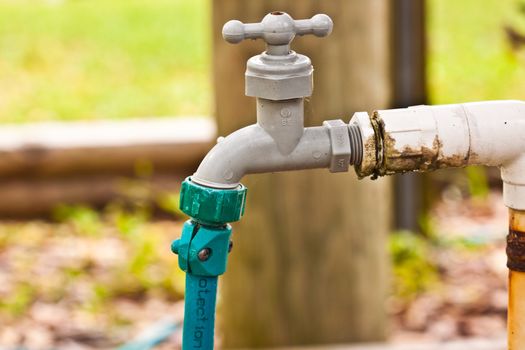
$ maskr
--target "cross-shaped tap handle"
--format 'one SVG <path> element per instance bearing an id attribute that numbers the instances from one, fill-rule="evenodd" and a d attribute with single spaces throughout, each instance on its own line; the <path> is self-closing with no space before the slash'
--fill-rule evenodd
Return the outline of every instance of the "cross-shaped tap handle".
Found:
<path id="1" fill-rule="evenodd" d="M 261 38 L 270 46 L 288 46 L 296 35 L 303 36 L 301 35 L 312 34 L 318 37 L 324 37 L 330 34 L 333 27 L 333 23 L 330 17 L 324 14 L 319 14 L 315 15 L 310 19 L 295 20 L 289 15 L 283 12 L 275 11 L 266 15 L 260 23 L 243 23 L 237 20 L 230 20 L 223 27 L 222 34 L 225 40 L 230 43 L 238 43 L 245 39 L 256 39 Z"/>

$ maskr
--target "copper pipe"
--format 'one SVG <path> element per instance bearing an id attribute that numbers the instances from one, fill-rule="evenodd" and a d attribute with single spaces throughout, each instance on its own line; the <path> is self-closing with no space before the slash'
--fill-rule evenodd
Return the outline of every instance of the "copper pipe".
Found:
<path id="1" fill-rule="evenodd" d="M 507 237 L 507 254 L 508 260 L 507 265 L 509 269 L 509 293 L 508 316 L 508 350 L 521 350 L 525 349 L 525 211 L 521 210 L 509 209 L 509 234 Z"/>

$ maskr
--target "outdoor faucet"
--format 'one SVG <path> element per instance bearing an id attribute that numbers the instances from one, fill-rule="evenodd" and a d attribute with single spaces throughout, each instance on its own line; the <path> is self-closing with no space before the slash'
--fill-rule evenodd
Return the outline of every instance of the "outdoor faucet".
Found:
<path id="1" fill-rule="evenodd" d="M 232 246 L 230 242 L 231 228 L 228 223 L 239 220 L 244 211 L 246 189 L 239 181 L 247 174 L 318 168 L 327 168 L 332 172 L 347 172 L 350 164 L 360 164 L 362 154 L 359 128 L 355 125 L 349 125 L 340 120 L 325 121 L 322 126 L 304 128 L 304 99 L 313 93 L 313 68 L 309 58 L 290 50 L 290 44 L 295 37 L 310 34 L 323 38 L 331 33 L 333 24 L 329 16 L 322 14 L 315 15 L 311 19 L 295 20 L 285 12 L 272 12 L 264 17 L 262 22 L 244 24 L 234 19 L 223 26 L 223 38 L 230 43 L 238 43 L 245 39 L 262 39 L 267 43 L 266 51 L 249 59 L 246 72 L 246 95 L 257 98 L 257 123 L 241 129 L 224 138 L 220 138 L 216 146 L 209 152 L 193 175 L 184 181 L 181 188 L 180 209 L 192 218 L 184 224 L 181 238 L 173 242 L 172 249 L 179 257 L 179 265 L 186 273 L 185 312 L 183 336 L 183 349 L 212 349 L 217 282 L 217 277 L 225 272 L 227 257 Z"/>
<path id="2" fill-rule="evenodd" d="M 223 28 L 223 36 L 229 43 L 238 43 L 245 39 L 253 39 L 262 38 L 267 44 L 266 52 L 248 59 L 246 74 L 246 95 L 256 97 L 257 115 L 257 123 L 241 129 L 222 139 L 206 156 L 191 179 L 200 185 L 216 188 L 235 188 L 241 179 L 246 174 L 317 168 L 328 168 L 333 172 L 347 171 L 350 164 L 358 163 L 361 152 L 351 150 L 351 141 L 358 147 L 356 127 L 350 127 L 341 120 L 325 121 L 323 126 L 304 128 L 304 99 L 312 95 L 313 85 L 313 68 L 309 58 L 290 50 L 290 44 L 296 35 L 312 34 L 323 38 L 331 33 L 333 25 L 332 20 L 327 15 L 319 14 L 307 20 L 293 20 L 288 14 L 281 12 L 272 12 L 264 17 L 261 23 L 244 24 L 239 21 L 233 20 L 226 23 Z"/>
<path id="3" fill-rule="evenodd" d="M 183 337 L 183 349 L 213 349 L 214 322 L 217 286 L 217 277 L 225 272 L 228 254 L 232 248 L 230 223 L 239 220 L 244 212 L 247 189 L 240 182 L 244 175 L 250 174 L 318 168 L 327 168 L 332 172 L 346 172 L 352 164 L 359 177 L 373 177 L 413 171 L 426 171 L 477 164 L 500 167 L 504 184 L 504 202 L 511 210 L 511 229 L 508 238 L 508 266 L 511 270 L 511 297 L 514 307 L 509 313 L 509 349 L 525 349 L 525 298 L 517 298 L 518 290 L 525 290 L 525 103 L 518 101 L 498 101 L 437 106 L 420 106 L 397 109 L 355 113 L 348 125 L 341 120 L 324 121 L 322 126 L 304 128 L 304 99 L 313 93 L 313 68 L 309 58 L 291 50 L 290 45 L 295 36 L 310 34 L 320 37 L 330 35 L 334 24 L 328 15 L 320 14 L 304 20 L 294 20 L 285 12 L 271 12 L 259 23 L 244 24 L 235 20 L 227 22 L 223 28 L 223 38 L 230 43 L 238 43 L 245 39 L 262 39 L 267 43 L 266 51 L 249 59 L 246 72 L 246 95 L 256 98 L 257 122 L 220 139 L 204 159 L 194 174 L 182 183 L 180 198 L 180 209 L 192 218 L 183 225 L 181 238 L 173 242 L 172 251 L 178 255 L 179 265 L 186 273 L 185 311 Z M 511 343 L 520 337 L 522 343 Z"/>

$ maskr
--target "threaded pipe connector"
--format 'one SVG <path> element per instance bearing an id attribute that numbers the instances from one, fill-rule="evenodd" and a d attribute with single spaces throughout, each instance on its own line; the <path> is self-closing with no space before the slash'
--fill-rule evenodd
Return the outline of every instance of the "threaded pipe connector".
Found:
<path id="1" fill-rule="evenodd" d="M 348 129 L 350 138 L 350 165 L 360 165 L 362 161 L 363 155 L 363 146 L 361 132 L 359 126 L 355 124 L 350 124 L 352 125 L 348 125 Z"/>

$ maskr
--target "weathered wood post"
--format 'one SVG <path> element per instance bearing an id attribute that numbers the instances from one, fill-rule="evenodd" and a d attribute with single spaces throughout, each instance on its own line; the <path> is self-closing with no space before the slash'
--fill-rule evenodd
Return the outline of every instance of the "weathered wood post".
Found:
<path id="1" fill-rule="evenodd" d="M 391 219 L 391 188 L 389 179 L 358 181 L 353 172 L 336 174 L 321 170 L 250 176 L 242 180 L 249 188 L 248 203 L 245 216 L 235 227 L 234 247 L 221 291 L 220 322 L 224 347 L 270 346 L 378 340 L 385 338 L 386 321 L 384 303 L 389 283 L 386 241 Z M 235 46 L 225 43 L 221 36 L 221 27 L 228 19 L 238 19 L 244 22 L 259 22 L 266 13 L 275 10 L 287 11 L 295 18 L 308 18 L 317 13 L 327 13 L 334 21 L 334 30 L 330 37 L 321 40 L 304 37 L 294 41 L 293 49 L 310 57 L 314 65 L 314 95 L 306 106 L 306 126 L 319 125 L 326 119 L 341 119 L 348 121 L 354 112 L 388 107 L 391 93 L 390 51 L 389 42 L 390 9 L 388 0 L 269 1 L 214 0 L 213 5 L 213 26 L 215 95 L 216 113 L 220 135 L 225 135 L 241 127 L 255 122 L 255 99 L 244 96 L 244 75 L 246 59 L 264 50 L 263 42 L 248 42 Z"/>

